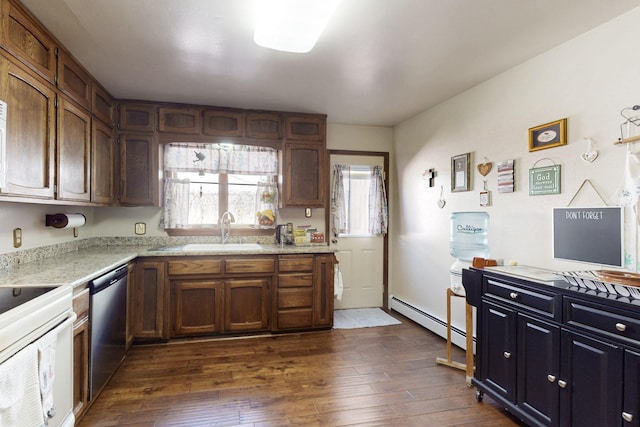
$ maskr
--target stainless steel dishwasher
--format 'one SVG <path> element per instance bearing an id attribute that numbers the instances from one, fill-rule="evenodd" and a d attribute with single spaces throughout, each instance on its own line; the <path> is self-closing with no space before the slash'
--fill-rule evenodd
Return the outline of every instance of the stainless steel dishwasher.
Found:
<path id="1" fill-rule="evenodd" d="M 118 367 L 126 354 L 126 304 L 128 267 L 124 265 L 90 282 L 90 325 L 91 329 L 90 340 L 90 375 L 89 400 L 94 399 L 102 389 Z"/>

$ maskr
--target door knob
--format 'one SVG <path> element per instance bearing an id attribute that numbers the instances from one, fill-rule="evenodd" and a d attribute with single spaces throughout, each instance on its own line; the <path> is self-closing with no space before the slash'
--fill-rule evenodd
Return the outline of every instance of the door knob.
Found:
<path id="1" fill-rule="evenodd" d="M 552 383 L 556 381 L 556 377 L 553 375 L 549 374 L 547 377 L 548 381 Z"/>
<path id="2" fill-rule="evenodd" d="M 627 412 L 623 412 L 622 415 L 623 420 L 627 422 L 632 422 L 633 420 L 633 415 Z"/>
<path id="3" fill-rule="evenodd" d="M 506 352 L 506 350 L 503 354 L 506 359 L 509 359 L 511 357 L 511 353 L 510 352 Z"/>
<path id="4" fill-rule="evenodd" d="M 518 293 L 516 292 L 512 292 L 511 291 L 510 296 L 512 299 L 516 299 L 518 297 Z"/>
<path id="5" fill-rule="evenodd" d="M 618 331 L 623 332 L 626 330 L 626 325 L 622 323 L 616 323 L 616 325 L 615 326 Z"/>
<path id="6" fill-rule="evenodd" d="M 563 380 L 558 380 L 558 385 L 562 388 L 566 388 L 567 384 L 567 382 Z"/>

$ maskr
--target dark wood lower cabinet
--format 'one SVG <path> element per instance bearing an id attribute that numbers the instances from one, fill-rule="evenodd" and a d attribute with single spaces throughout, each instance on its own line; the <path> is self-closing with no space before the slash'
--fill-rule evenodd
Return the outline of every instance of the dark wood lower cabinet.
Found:
<path id="1" fill-rule="evenodd" d="M 530 426 L 640 426 L 640 329 L 640 315 L 634 306 L 624 301 L 614 301 L 606 295 L 589 295 L 581 288 L 573 287 L 560 280 L 549 285 L 497 273 L 471 269 L 463 272 L 463 283 L 467 292 L 468 302 L 478 307 L 476 373 L 471 383 L 477 387 L 477 397 L 480 402 L 486 393 Z"/>
<path id="2" fill-rule="evenodd" d="M 262 255 L 248 256 L 195 256 L 148 258 L 138 262 L 134 275 L 133 294 L 133 332 L 135 339 L 145 341 L 167 340 L 172 338 L 221 334 L 237 334 L 269 331 L 278 332 L 330 328 L 333 324 L 333 276 L 335 257 L 333 253 L 325 254 Z"/>

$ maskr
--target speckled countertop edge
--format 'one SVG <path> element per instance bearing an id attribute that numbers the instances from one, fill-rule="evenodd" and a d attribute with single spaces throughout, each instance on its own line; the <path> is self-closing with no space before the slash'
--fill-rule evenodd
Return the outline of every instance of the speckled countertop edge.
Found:
<path id="1" fill-rule="evenodd" d="M 0 286 L 31 286 L 35 285 L 52 286 L 70 285 L 75 286 L 83 284 L 139 257 L 163 257 L 217 255 L 299 254 L 310 253 L 332 253 L 335 251 L 326 245 L 312 246 L 288 246 L 282 247 L 271 244 L 261 245 L 261 250 L 240 250 L 191 251 L 186 253 L 181 251 L 149 251 L 157 246 L 112 245 L 102 245 L 87 247 L 80 247 L 76 250 L 54 255 L 44 258 L 26 262 L 0 269 Z"/>

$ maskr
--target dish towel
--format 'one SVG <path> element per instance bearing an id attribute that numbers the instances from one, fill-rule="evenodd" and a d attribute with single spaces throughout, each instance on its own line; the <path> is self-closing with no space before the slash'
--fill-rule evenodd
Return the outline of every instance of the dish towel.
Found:
<path id="1" fill-rule="evenodd" d="M 38 362 L 39 384 L 40 392 L 42 403 L 43 418 L 47 425 L 49 419 L 55 415 L 55 408 L 53 398 L 53 385 L 55 378 L 55 358 L 57 338 L 57 331 L 54 330 L 45 335 L 36 342 L 38 350 Z"/>
<path id="2" fill-rule="evenodd" d="M 30 344 L 7 360 L 0 364 L 0 425 L 4 427 L 10 427 L 43 426 L 43 415 L 38 374 L 38 351 L 35 344 Z"/>
<path id="3" fill-rule="evenodd" d="M 339 301 L 341 301 L 343 292 L 343 279 L 338 265 L 336 264 L 334 267 L 334 297 Z"/>

